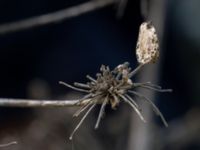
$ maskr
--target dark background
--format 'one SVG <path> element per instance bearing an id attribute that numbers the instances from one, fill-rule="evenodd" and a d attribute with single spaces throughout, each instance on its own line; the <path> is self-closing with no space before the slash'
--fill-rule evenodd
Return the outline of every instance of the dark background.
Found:
<path id="1" fill-rule="evenodd" d="M 77 81 L 86 82 L 85 75 L 88 74 L 94 76 L 98 71 L 101 64 L 106 64 L 113 68 L 119 64 L 128 60 L 134 68 L 137 64 L 135 54 L 135 47 L 137 39 L 139 26 L 148 16 L 141 15 L 141 1 L 136 0 L 128 2 L 122 17 L 117 17 L 117 6 L 113 5 L 70 19 L 57 23 L 6 34 L 0 35 L 0 97 L 14 98 L 61 99 L 68 97 L 70 98 L 77 94 L 66 88 L 58 84 L 59 80 L 71 83 Z M 156 103 L 168 121 L 170 127 L 165 130 L 159 120 L 155 119 L 160 135 L 164 141 L 161 141 L 154 145 L 154 149 L 164 149 L 183 150 L 200 149 L 199 141 L 200 137 L 199 104 L 200 93 L 199 80 L 200 71 L 199 67 L 200 59 L 200 13 L 199 9 L 200 3 L 198 0 L 193 0 L 189 1 L 172 0 L 170 1 L 163 1 L 165 10 L 163 17 L 162 42 L 161 48 L 162 58 L 158 75 L 159 84 L 173 89 L 173 93 L 163 94 L 156 95 Z M 0 108 L 0 141 L 3 143 L 13 140 L 19 141 L 19 144 L 5 149 L 49 149 L 71 149 L 71 145 L 74 145 L 75 149 L 128 149 L 128 138 L 130 125 L 129 120 L 130 115 L 127 111 L 128 107 L 123 105 L 118 111 L 113 111 L 107 108 L 107 113 L 101 128 L 97 131 L 92 130 L 98 112 L 98 108 L 90 117 L 77 133 L 73 144 L 66 140 L 77 122 L 72 119 L 72 115 L 75 109 L 30 109 L 8 108 Z M 0 23 L 2 24 L 19 20 L 51 12 L 80 4 L 85 0 L 60 0 L 56 1 L 50 0 L 31 0 L 27 1 L 23 0 L 0 0 Z M 156 5 L 155 0 L 147 0 L 147 12 L 153 11 L 159 14 L 159 10 L 155 5 L 154 10 L 148 9 L 152 4 Z"/>

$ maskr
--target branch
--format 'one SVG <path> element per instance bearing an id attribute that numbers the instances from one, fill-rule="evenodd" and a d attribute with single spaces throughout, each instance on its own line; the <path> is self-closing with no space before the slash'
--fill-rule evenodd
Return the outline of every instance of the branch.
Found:
<path id="1" fill-rule="evenodd" d="M 40 100 L 24 99 L 18 99 L 4 98 L 0 98 L 0 107 L 66 107 L 79 106 L 87 104 L 90 100 L 91 99 L 80 100 L 82 101 L 76 100 Z"/>
<path id="2" fill-rule="evenodd" d="M 119 5 L 118 3 L 117 17 L 120 18 L 123 16 L 128 3 L 128 0 L 118 0 L 119 2 L 118 1 Z"/>
<path id="3" fill-rule="evenodd" d="M 117 2 L 114 0 L 95 0 L 97 1 L 92 1 L 81 4 L 77 6 L 74 6 L 70 8 L 68 8 L 51 13 L 46 14 L 39 16 L 34 17 L 19 21 L 10 23 L 7 23 L 0 25 L 0 34 L 4 34 L 14 32 L 23 30 L 35 27 L 58 22 L 78 16 L 104 7 L 113 4 Z"/>
<path id="4" fill-rule="evenodd" d="M 0 148 L 6 147 L 17 144 L 17 142 L 15 141 L 7 143 L 3 144 L 0 144 Z"/>

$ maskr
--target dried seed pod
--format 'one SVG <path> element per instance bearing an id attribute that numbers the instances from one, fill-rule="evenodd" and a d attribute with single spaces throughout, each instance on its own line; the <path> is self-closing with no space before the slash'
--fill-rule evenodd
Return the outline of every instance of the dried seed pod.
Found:
<path id="1" fill-rule="evenodd" d="M 158 39 L 155 28 L 154 27 L 151 23 L 152 22 L 145 22 L 143 23 L 142 23 L 139 30 L 139 34 L 137 43 L 136 50 L 137 61 L 141 64 L 145 64 L 153 62 L 154 63 L 158 59 L 159 55 L 159 48 Z"/>

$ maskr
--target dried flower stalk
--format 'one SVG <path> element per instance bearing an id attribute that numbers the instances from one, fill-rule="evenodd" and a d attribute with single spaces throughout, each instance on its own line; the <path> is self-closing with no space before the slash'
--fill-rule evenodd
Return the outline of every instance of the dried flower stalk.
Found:
<path id="1" fill-rule="evenodd" d="M 142 121 L 146 122 L 141 112 L 140 108 L 136 102 L 130 95 L 130 94 L 134 96 L 146 100 L 150 104 L 157 115 L 159 115 L 164 125 L 167 127 L 168 125 L 165 119 L 162 114 L 156 106 L 150 99 L 134 90 L 138 87 L 143 88 L 150 90 L 154 90 L 160 92 L 171 92 L 171 89 L 163 89 L 159 86 L 149 82 L 143 83 L 134 83 L 131 78 L 146 64 L 154 62 L 158 59 L 159 55 L 159 50 L 158 39 L 154 26 L 149 22 L 143 22 L 140 27 L 136 50 L 136 54 L 139 65 L 136 69 L 132 70 L 129 66 L 128 62 L 118 65 L 114 70 L 110 70 L 109 66 L 102 65 L 100 69 L 100 73 L 96 73 L 96 79 L 95 79 L 88 75 L 86 77 L 90 80 L 86 84 L 74 82 L 74 87 L 64 82 L 60 82 L 60 83 L 74 90 L 82 92 L 87 93 L 80 101 L 80 103 L 86 99 L 89 99 L 87 104 L 86 104 L 75 113 L 74 116 L 77 117 L 84 111 L 86 112 L 78 124 L 73 131 L 70 137 L 70 141 L 72 139 L 74 134 L 78 129 L 88 115 L 97 104 L 101 104 L 99 115 L 94 129 L 98 129 L 99 124 L 102 117 L 105 112 L 105 105 L 110 104 L 113 110 L 118 106 L 120 102 L 124 101 L 132 107 Z"/>
<path id="2" fill-rule="evenodd" d="M 159 110 L 153 103 L 151 100 L 139 93 L 134 90 L 139 87 L 144 88 L 149 90 L 153 90 L 161 92 L 170 92 L 173 90 L 169 89 L 163 89 L 159 86 L 153 84 L 149 82 L 143 83 L 133 83 L 131 78 L 134 72 L 138 71 L 137 67 L 136 69 L 132 71 L 130 67 L 128 62 L 126 62 L 122 64 L 117 66 L 114 70 L 110 70 L 109 66 L 102 65 L 100 69 L 101 73 L 97 73 L 96 75 L 96 79 L 95 79 L 88 75 L 86 77 L 90 80 L 86 84 L 80 83 L 75 82 L 73 86 L 63 82 L 59 83 L 62 84 L 74 90 L 86 93 L 86 95 L 79 101 L 80 103 L 86 99 L 88 100 L 86 104 L 77 111 L 74 115 L 74 117 L 78 117 L 82 112 L 86 111 L 86 112 L 78 124 L 73 131 L 70 137 L 70 141 L 72 139 L 75 132 L 76 132 L 83 122 L 88 115 L 97 104 L 101 104 L 101 108 L 99 114 L 95 127 L 95 129 L 97 129 L 99 125 L 100 121 L 102 117 L 105 112 L 105 107 L 108 103 L 109 104 L 111 105 L 112 109 L 116 109 L 120 102 L 124 102 L 128 104 L 132 107 L 139 117 L 143 122 L 146 122 L 143 116 L 140 108 L 136 102 L 130 95 L 130 94 L 143 99 L 147 101 L 152 107 L 156 114 L 159 115 L 165 126 L 169 126 L 168 125 L 162 114 Z"/>

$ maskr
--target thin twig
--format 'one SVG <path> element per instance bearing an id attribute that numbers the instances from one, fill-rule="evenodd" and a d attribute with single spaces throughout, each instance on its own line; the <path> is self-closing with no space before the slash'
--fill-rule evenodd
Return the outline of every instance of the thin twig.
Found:
<path id="1" fill-rule="evenodd" d="M 81 83 L 75 82 L 74 81 L 74 86 L 76 86 L 80 88 L 84 88 L 89 89 L 90 88 L 89 85 Z"/>
<path id="2" fill-rule="evenodd" d="M 157 115 L 159 115 L 165 126 L 168 127 L 168 124 L 163 115 L 157 107 L 150 99 L 143 95 L 135 91 L 128 90 L 130 91 L 127 91 L 137 96 L 142 98 L 152 105 L 153 109 Z"/>
<path id="3" fill-rule="evenodd" d="M 138 115 L 143 122 L 147 122 L 146 121 L 142 115 L 139 109 L 133 104 L 124 96 L 123 95 L 119 95 L 122 99 L 132 107 Z"/>
<path id="4" fill-rule="evenodd" d="M 103 116 L 107 102 L 108 102 L 108 95 L 103 102 L 101 106 L 101 107 L 97 121 L 95 127 L 95 129 L 97 129 L 101 120 L 101 119 Z"/>
<path id="5" fill-rule="evenodd" d="M 76 132 L 83 122 L 90 112 L 96 105 L 97 104 L 93 104 L 85 114 L 82 118 L 78 125 L 76 127 L 71 134 L 69 138 L 71 141 L 73 138 L 73 136 L 75 132 Z"/>
<path id="6" fill-rule="evenodd" d="M 162 87 L 158 85 L 154 84 L 150 82 L 145 82 L 143 83 L 134 83 L 133 87 L 134 86 L 135 87 L 146 86 L 153 87 L 158 89 L 162 89 Z"/>
<path id="7" fill-rule="evenodd" d="M 82 92 L 89 93 L 89 91 L 87 90 L 81 89 L 68 84 L 62 81 L 59 81 L 59 84 L 61 84 L 65 86 L 74 90 Z"/>
<path id="8" fill-rule="evenodd" d="M 77 110 L 73 116 L 73 117 L 77 117 L 84 111 L 93 103 L 89 102 L 87 103 L 89 104 L 84 105 L 78 110 Z"/>
<path id="9" fill-rule="evenodd" d="M 145 64 L 139 64 L 139 66 L 137 66 L 137 68 L 132 71 L 129 75 L 129 78 L 133 77 L 144 65 Z"/>
<path id="10" fill-rule="evenodd" d="M 89 75 L 86 75 L 86 78 L 95 83 L 97 82 L 94 78 Z"/>
<path id="11" fill-rule="evenodd" d="M 142 109 L 140 108 L 139 108 L 138 104 L 127 94 L 125 94 L 125 97 L 129 100 L 140 110 Z"/>
<path id="12" fill-rule="evenodd" d="M 81 106 L 87 104 L 90 99 L 86 99 L 82 101 L 78 100 L 40 100 L 24 99 L 18 99 L 4 98 L 0 98 L 0 107 L 64 107 Z"/>
<path id="13" fill-rule="evenodd" d="M 143 85 L 139 86 L 146 89 L 157 91 L 160 92 L 172 92 L 174 90 L 170 89 L 161 89 L 154 87 L 147 86 Z"/>
<path id="14" fill-rule="evenodd" d="M 15 22 L 7 23 L 0 25 L 0 34 L 4 34 L 14 32 L 32 28 L 35 27 L 44 25 L 52 23 L 56 23 L 61 21 L 75 17 L 101 8 L 111 5 L 117 2 L 114 0 L 97 0 L 95 1 L 90 1 L 82 4 L 61 10 L 54 12 L 46 14 L 39 16 L 32 17 L 27 19 Z"/>
<path id="15" fill-rule="evenodd" d="M 1 148 L 13 145 L 17 144 L 17 142 L 15 141 L 13 141 L 8 143 L 2 144 L 0 144 L 0 148 Z"/>

